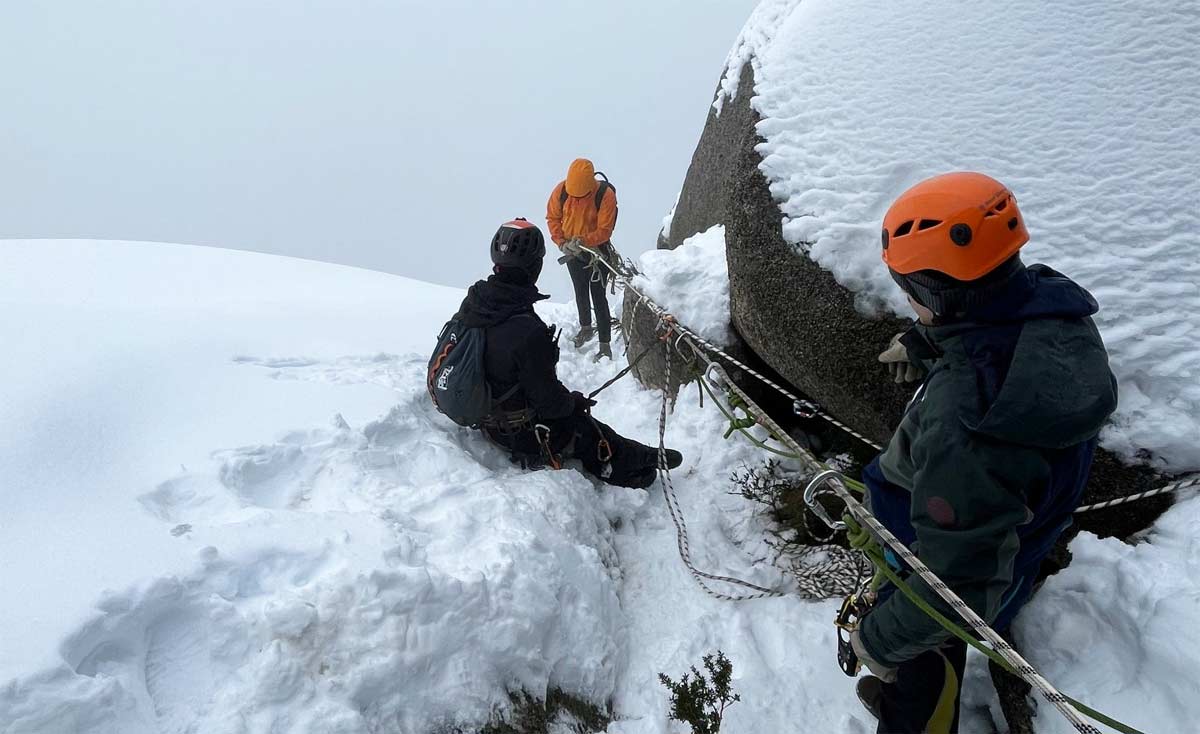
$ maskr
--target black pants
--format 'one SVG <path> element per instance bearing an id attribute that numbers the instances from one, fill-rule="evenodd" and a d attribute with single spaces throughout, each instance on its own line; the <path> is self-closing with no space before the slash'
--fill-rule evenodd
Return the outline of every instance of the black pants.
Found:
<path id="1" fill-rule="evenodd" d="M 926 652 L 898 666 L 896 683 L 882 685 L 883 694 L 877 734 L 953 734 L 958 731 L 961 685 L 966 658 L 966 644 L 954 638 L 939 650 Z"/>
<path id="2" fill-rule="evenodd" d="M 578 459 L 586 472 L 609 484 L 626 487 L 643 488 L 649 487 L 657 477 L 658 454 L 656 449 L 624 437 L 603 422 L 581 415 L 572 415 L 548 424 L 550 450 L 564 460 Z M 491 440 L 512 452 L 514 461 L 525 464 L 529 468 L 537 468 L 545 465 L 544 455 L 534 430 L 526 430 L 507 436 L 487 431 Z"/>
<path id="3" fill-rule="evenodd" d="M 592 307 L 595 309 L 599 342 L 609 343 L 611 339 L 611 317 L 606 292 L 608 273 L 602 266 L 598 266 L 599 277 L 593 280 L 593 270 L 587 267 L 587 262 L 580 258 L 570 258 L 566 263 L 574 288 L 580 326 L 587 327 L 592 324 Z"/>

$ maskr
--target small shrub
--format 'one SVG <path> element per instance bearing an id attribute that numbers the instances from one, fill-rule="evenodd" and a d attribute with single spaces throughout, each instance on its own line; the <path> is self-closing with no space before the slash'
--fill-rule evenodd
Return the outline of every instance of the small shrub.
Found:
<path id="1" fill-rule="evenodd" d="M 740 695 L 731 692 L 732 663 L 719 649 L 715 655 L 710 654 L 703 657 L 703 663 L 707 676 L 699 672 L 694 666 L 676 682 L 661 672 L 658 679 L 670 692 L 671 718 L 689 724 L 693 734 L 718 734 L 726 707 L 740 700 Z"/>
<path id="2" fill-rule="evenodd" d="M 572 732 L 572 734 L 594 734 L 607 728 L 610 721 L 606 712 L 597 707 L 558 689 L 550 689 L 544 701 L 524 691 L 509 693 L 511 708 L 505 715 L 499 716 L 479 730 L 477 734 L 549 734 L 550 730 Z"/>
<path id="3" fill-rule="evenodd" d="M 741 470 L 732 474 L 731 480 L 737 488 L 736 494 L 752 502 L 764 506 L 775 527 L 769 529 L 770 536 L 766 542 L 776 553 L 776 563 L 780 557 L 794 556 L 806 547 L 837 541 L 834 536 L 809 509 L 802 498 L 807 482 L 803 476 L 783 470 L 777 460 L 768 460 L 765 464 L 754 467 L 743 465 Z"/>

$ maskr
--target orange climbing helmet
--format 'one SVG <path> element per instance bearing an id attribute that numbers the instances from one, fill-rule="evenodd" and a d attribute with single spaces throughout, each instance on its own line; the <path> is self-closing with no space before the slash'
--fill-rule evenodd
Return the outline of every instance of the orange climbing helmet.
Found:
<path id="1" fill-rule="evenodd" d="M 975 281 L 991 272 L 1014 256 L 1030 238 L 1012 191 L 991 177 L 976 172 L 953 172 L 929 178 L 908 189 L 895 200 L 884 217 L 882 237 L 882 258 L 894 275 L 906 276 L 921 271 L 933 271 L 958 281 Z"/>

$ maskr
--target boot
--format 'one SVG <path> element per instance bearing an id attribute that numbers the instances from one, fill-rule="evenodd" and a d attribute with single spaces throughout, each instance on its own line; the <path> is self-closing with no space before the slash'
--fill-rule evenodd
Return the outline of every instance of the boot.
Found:
<path id="1" fill-rule="evenodd" d="M 611 362 L 612 358 L 612 354 L 610 344 L 606 342 L 600 342 L 597 354 L 593 357 L 593 361 L 598 363 L 604 358 L 608 358 Z"/>
<path id="2" fill-rule="evenodd" d="M 657 449 L 646 447 L 651 453 L 654 461 L 632 477 L 628 486 L 635 488 L 646 489 L 650 487 L 658 477 L 659 469 L 658 470 L 659 461 Z M 668 469 L 674 469 L 682 464 L 682 454 L 674 449 L 665 449 L 665 457 Z"/>
<path id="3" fill-rule="evenodd" d="M 874 676 L 866 676 L 858 680 L 855 688 L 860 701 L 871 715 L 878 720 L 880 717 L 883 693 L 882 688 L 883 684 L 882 680 Z"/>
<path id="4" fill-rule="evenodd" d="M 580 349 L 596 335 L 595 328 L 589 325 L 587 326 L 582 326 L 574 338 L 573 342 L 576 349 Z"/>
<path id="5" fill-rule="evenodd" d="M 678 451 L 673 449 L 665 449 L 665 457 L 668 469 L 674 469 L 680 466 L 683 460 L 682 454 Z"/>

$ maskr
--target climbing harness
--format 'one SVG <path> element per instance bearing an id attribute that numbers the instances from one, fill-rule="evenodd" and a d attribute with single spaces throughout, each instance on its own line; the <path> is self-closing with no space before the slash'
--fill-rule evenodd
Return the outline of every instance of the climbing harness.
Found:
<path id="1" fill-rule="evenodd" d="M 498 411 L 487 417 L 481 422 L 481 426 L 495 432 L 501 436 L 510 437 L 530 428 L 533 424 L 533 413 L 528 407 L 519 410 L 509 411 Z"/>

